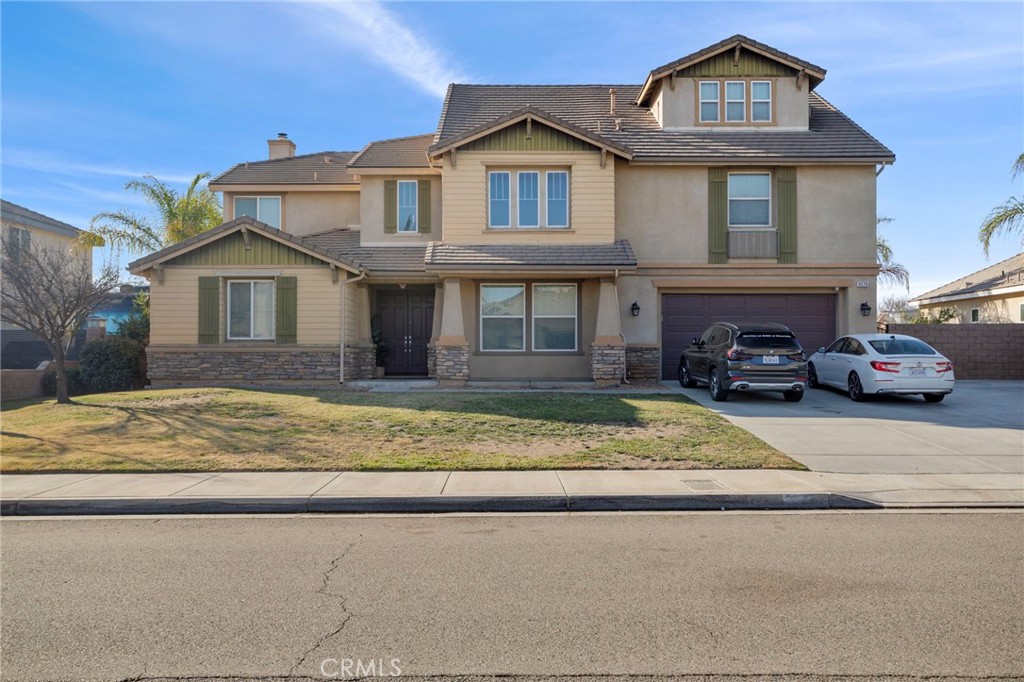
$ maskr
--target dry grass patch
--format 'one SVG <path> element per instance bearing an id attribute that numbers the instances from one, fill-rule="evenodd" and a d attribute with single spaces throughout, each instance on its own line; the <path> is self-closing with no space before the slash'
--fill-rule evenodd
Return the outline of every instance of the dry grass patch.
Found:
<path id="1" fill-rule="evenodd" d="M 109 472 L 283 470 L 465 470 L 619 468 L 803 468 L 798 464 L 757 438 L 683 396 L 536 392 L 506 393 L 437 392 L 363 393 L 344 391 L 270 391 L 212 388 L 163 390 L 84 396 L 69 406 L 57 406 L 51 401 L 32 401 L 3 407 L 0 466 L 2 472 L 67 471 Z"/>

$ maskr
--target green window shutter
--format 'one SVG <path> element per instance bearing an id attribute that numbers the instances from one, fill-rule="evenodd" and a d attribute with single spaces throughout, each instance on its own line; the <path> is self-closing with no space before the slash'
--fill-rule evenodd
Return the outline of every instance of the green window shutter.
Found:
<path id="1" fill-rule="evenodd" d="M 418 212 L 418 231 L 421 233 L 431 233 L 431 180 L 418 180 L 418 186 L 417 210 Z"/>
<path id="2" fill-rule="evenodd" d="M 386 180 L 384 183 L 384 232 L 387 234 L 393 234 L 397 232 L 397 223 L 398 219 L 397 212 L 397 181 L 393 180 Z"/>
<path id="3" fill-rule="evenodd" d="M 780 168 L 776 171 L 777 216 L 779 247 L 779 263 L 797 263 L 797 208 L 796 169 L 792 167 Z"/>
<path id="4" fill-rule="evenodd" d="M 220 317 L 219 313 L 220 291 L 220 277 L 198 277 L 199 296 L 198 301 L 198 344 L 216 344 L 220 342 Z"/>
<path id="5" fill-rule="evenodd" d="M 723 168 L 708 168 L 709 181 L 708 190 L 708 224 L 709 264 L 725 264 L 728 259 L 728 177 L 727 170 Z"/>
<path id="6" fill-rule="evenodd" d="M 277 344 L 297 344 L 297 278 L 293 276 L 281 276 L 276 278 L 275 307 L 275 340 Z"/>

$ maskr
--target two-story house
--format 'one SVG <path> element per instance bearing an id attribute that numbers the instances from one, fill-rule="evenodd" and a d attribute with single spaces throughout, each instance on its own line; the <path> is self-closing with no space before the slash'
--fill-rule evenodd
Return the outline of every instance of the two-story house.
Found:
<path id="1" fill-rule="evenodd" d="M 226 224 L 132 263 L 129 269 L 152 280 L 152 331 L 148 365 L 154 383 L 320 381 L 332 383 L 373 376 L 375 336 L 385 347 L 387 375 L 437 377 L 444 385 L 468 380 L 569 379 L 614 383 L 625 378 L 673 378 L 683 347 L 716 319 L 778 321 L 791 326 L 807 348 L 817 348 L 839 334 L 872 331 L 875 302 L 876 175 L 895 155 L 815 92 L 826 70 L 742 36 L 735 36 L 651 71 L 641 85 L 451 85 L 435 133 L 370 143 L 359 152 L 327 152 L 298 156 L 286 135 L 270 141 L 270 160 L 239 164 L 210 183 L 224 195 Z"/>

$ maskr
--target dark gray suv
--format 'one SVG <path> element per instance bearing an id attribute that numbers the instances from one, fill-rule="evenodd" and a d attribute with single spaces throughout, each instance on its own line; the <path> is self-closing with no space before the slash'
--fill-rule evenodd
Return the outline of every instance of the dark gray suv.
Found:
<path id="1" fill-rule="evenodd" d="M 775 323 L 739 323 L 717 322 L 704 332 L 699 340 L 695 338 L 681 356 L 678 371 L 679 382 L 684 387 L 693 387 L 705 382 L 709 387 L 712 399 L 716 401 L 726 401 L 730 391 L 781 391 L 786 401 L 799 402 L 803 397 L 807 379 L 806 356 L 794 334 L 786 326 Z"/>

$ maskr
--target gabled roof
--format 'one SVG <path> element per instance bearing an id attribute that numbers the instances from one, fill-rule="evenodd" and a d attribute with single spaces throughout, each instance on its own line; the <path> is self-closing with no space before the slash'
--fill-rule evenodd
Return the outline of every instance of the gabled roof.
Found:
<path id="1" fill-rule="evenodd" d="M 651 71 L 637 97 L 637 104 L 645 104 L 647 97 L 656 81 L 677 71 L 698 63 L 723 52 L 741 47 L 788 66 L 799 72 L 804 71 L 811 81 L 810 89 L 814 89 L 825 77 L 826 69 L 739 34 L 724 40 L 666 64 Z"/>
<path id="2" fill-rule="evenodd" d="M 348 229 L 335 229 L 301 237 L 303 242 L 348 261 L 361 268 L 367 269 L 375 274 L 383 272 L 423 272 L 426 246 L 374 247 L 361 246 L 359 231 Z"/>
<path id="3" fill-rule="evenodd" d="M 809 130 L 739 130 L 724 132 L 705 129 L 662 130 L 650 109 L 635 103 L 641 87 L 636 85 L 473 85 L 453 84 L 449 88 L 433 146 L 435 150 L 483 130 L 504 118 L 523 114 L 530 106 L 560 123 L 631 151 L 634 161 L 696 163 L 777 160 L 789 162 L 858 161 L 865 163 L 893 162 L 895 154 L 816 93 L 809 93 Z M 610 114 L 609 88 L 617 89 L 616 114 Z"/>
<path id="4" fill-rule="evenodd" d="M 356 152 L 325 151 L 316 153 L 271 160 L 244 162 L 236 165 L 210 181 L 210 187 L 229 185 L 266 185 L 289 184 L 316 185 L 358 185 L 358 180 L 349 173 L 347 167 Z"/>
<path id="5" fill-rule="evenodd" d="M 911 299 L 911 302 L 928 303 L 935 299 L 954 299 L 958 297 L 966 297 L 977 296 L 985 292 L 1011 287 L 1024 287 L 1024 253 L 1020 253 L 1011 257 Z"/>
<path id="6" fill-rule="evenodd" d="M 368 168 L 430 168 L 427 156 L 427 150 L 433 140 L 433 134 L 428 133 L 419 135 L 389 139 L 372 142 L 367 145 L 349 161 L 349 168 L 353 169 Z"/>
<path id="7" fill-rule="evenodd" d="M 588 245 L 556 244 L 500 245 L 468 245 L 434 242 L 428 244 L 425 258 L 427 269 L 490 268 L 519 269 L 635 268 L 637 260 L 627 239 L 608 244 Z"/>
<path id="8" fill-rule="evenodd" d="M 3 221 L 40 229 L 67 237 L 76 238 L 82 233 L 80 229 L 37 212 L 5 200 L 0 200 L 0 217 Z"/>
<path id="9" fill-rule="evenodd" d="M 600 133 L 572 123 L 533 105 L 527 105 L 491 120 L 483 122 L 476 126 L 437 141 L 430 148 L 430 154 L 437 155 L 470 141 L 487 135 L 525 120 L 536 119 L 555 129 L 604 149 L 611 151 L 627 159 L 632 157 L 632 152 L 627 146 Z"/>
<path id="10" fill-rule="evenodd" d="M 330 263 L 338 265 L 352 272 L 359 272 L 358 266 L 352 262 L 313 243 L 308 243 L 302 238 L 280 230 L 249 216 L 241 216 L 183 241 L 147 255 L 129 263 L 127 269 L 134 274 L 139 274 L 159 264 L 244 229 L 284 244 Z"/>

